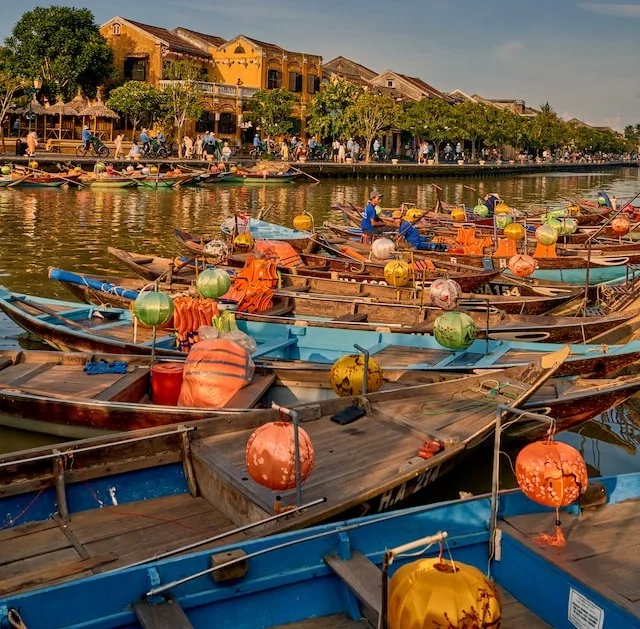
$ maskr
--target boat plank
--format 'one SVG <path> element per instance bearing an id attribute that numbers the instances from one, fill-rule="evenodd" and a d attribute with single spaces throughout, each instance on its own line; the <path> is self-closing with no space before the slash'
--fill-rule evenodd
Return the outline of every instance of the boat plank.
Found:
<path id="1" fill-rule="evenodd" d="M 302 621 L 281 625 L 273 626 L 269 629 L 358 629 L 370 628 L 371 626 L 367 621 L 363 619 L 356 621 L 351 619 L 345 614 L 340 614 L 310 619 Z"/>
<path id="2" fill-rule="evenodd" d="M 11 579 L 21 574 L 36 571 L 51 565 L 64 562 L 80 559 L 82 558 L 78 553 L 75 548 L 69 547 L 45 554 L 32 557 L 14 562 L 0 569 L 0 580 Z"/>
<path id="3" fill-rule="evenodd" d="M 48 553 L 56 550 L 60 550 L 71 546 L 71 544 L 62 531 L 56 525 L 52 528 L 48 528 L 19 537 L 20 544 L 17 539 L 4 542 L 0 546 L 0 567 L 4 566 L 13 562 Z"/>
<path id="4" fill-rule="evenodd" d="M 147 601 L 140 602 L 133 604 L 133 609 L 140 624 L 143 629 L 194 629 L 185 613 L 180 606 L 173 598 L 172 597 L 160 604 L 154 604 Z"/>
<path id="5" fill-rule="evenodd" d="M 255 406 L 274 382 L 276 378 L 275 374 L 267 375 L 255 375 L 251 383 L 241 389 L 225 404 L 223 408 L 236 409 L 251 408 Z"/>
<path id="6" fill-rule="evenodd" d="M 46 520 L 39 522 L 33 522 L 11 527 L 4 530 L 0 531 L 0 545 L 6 542 L 16 540 L 22 537 L 46 530 L 56 528 L 58 524 L 53 520 Z"/>

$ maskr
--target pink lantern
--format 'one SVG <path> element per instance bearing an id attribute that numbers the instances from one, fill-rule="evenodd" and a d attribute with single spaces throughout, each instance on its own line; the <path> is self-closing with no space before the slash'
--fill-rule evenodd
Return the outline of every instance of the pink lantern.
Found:
<path id="1" fill-rule="evenodd" d="M 429 289 L 429 293 L 432 305 L 440 308 L 444 310 L 453 310 L 457 307 L 459 299 L 462 297 L 462 291 L 460 285 L 455 281 L 448 279 L 436 279 L 431 285 Z"/>
<path id="2" fill-rule="evenodd" d="M 534 258 L 528 255 L 516 254 L 509 259 L 508 264 L 509 270 L 515 275 L 519 277 L 528 277 L 536 270 L 536 262 Z"/>

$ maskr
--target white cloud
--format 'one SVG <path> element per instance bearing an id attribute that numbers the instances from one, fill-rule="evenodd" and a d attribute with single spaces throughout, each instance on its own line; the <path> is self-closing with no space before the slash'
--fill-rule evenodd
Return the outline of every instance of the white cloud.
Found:
<path id="1" fill-rule="evenodd" d="M 524 49 L 526 43 L 522 40 L 510 40 L 497 47 L 497 56 L 502 61 L 510 61 L 520 56 Z"/>
<path id="2" fill-rule="evenodd" d="M 612 4 L 602 3 L 578 3 L 578 7 L 589 11 L 616 17 L 621 17 L 640 18 L 640 4 L 632 4 L 616 3 Z"/>

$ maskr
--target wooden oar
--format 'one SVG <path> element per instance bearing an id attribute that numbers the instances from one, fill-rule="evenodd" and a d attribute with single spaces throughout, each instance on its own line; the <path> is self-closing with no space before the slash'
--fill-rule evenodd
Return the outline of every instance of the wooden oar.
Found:
<path id="1" fill-rule="evenodd" d="M 156 186 L 153 185 L 148 183 L 141 179 L 132 177 L 128 175 L 127 175 L 123 172 L 122 171 L 119 175 L 125 178 L 147 187 L 152 189 L 156 189 Z"/>
<path id="2" fill-rule="evenodd" d="M 263 208 L 259 211 L 257 218 L 258 220 L 262 220 L 265 215 L 272 209 L 273 205 L 273 203 L 272 203 L 266 208 L 267 209 Z"/>
<path id="3" fill-rule="evenodd" d="M 31 171 L 47 175 L 65 180 L 67 183 L 75 185 L 82 187 L 85 187 L 85 184 L 77 180 L 67 178 L 62 175 L 58 174 L 54 174 L 48 173 L 39 169 L 32 168 Z"/>
<path id="4" fill-rule="evenodd" d="M 23 182 L 31 176 L 31 172 L 24 177 L 13 182 L 7 185 L 9 186 L 6 187 L 12 187 L 17 185 Z"/>
<path id="5" fill-rule="evenodd" d="M 316 183 L 320 183 L 320 180 L 301 170 L 297 168 L 290 165 L 290 169 L 299 174 L 305 175 L 307 177 Z"/>

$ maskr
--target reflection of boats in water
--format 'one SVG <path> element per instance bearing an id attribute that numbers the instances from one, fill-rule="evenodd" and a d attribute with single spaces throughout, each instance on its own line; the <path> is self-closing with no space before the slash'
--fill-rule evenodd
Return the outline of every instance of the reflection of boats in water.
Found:
<path id="1" fill-rule="evenodd" d="M 623 450 L 630 455 L 637 455 L 640 442 L 640 400 L 632 398 L 623 404 L 613 409 L 606 411 L 596 418 L 582 425 L 571 431 L 585 438 L 615 446 Z"/>

